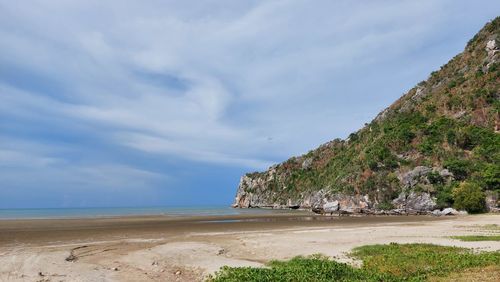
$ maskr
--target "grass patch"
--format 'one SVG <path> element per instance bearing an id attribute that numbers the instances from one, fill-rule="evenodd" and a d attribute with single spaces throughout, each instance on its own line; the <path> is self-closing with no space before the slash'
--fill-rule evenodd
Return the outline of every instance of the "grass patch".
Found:
<path id="1" fill-rule="evenodd" d="M 473 281 L 490 282 L 498 282 L 498 277 L 500 277 L 500 266 L 486 266 L 488 267 L 472 268 L 460 272 L 454 273 L 446 277 L 430 277 L 427 281 L 434 282 L 447 282 L 451 281 L 456 282 L 468 282 Z"/>
<path id="2" fill-rule="evenodd" d="M 491 231 L 496 232 L 500 232 L 500 225 L 494 224 L 486 224 L 488 225 L 484 225 L 480 226 L 482 229 Z"/>
<path id="3" fill-rule="evenodd" d="M 500 241 L 500 235 L 468 235 L 466 236 L 451 236 L 451 238 L 456 239 L 463 241 Z"/>
<path id="4" fill-rule="evenodd" d="M 481 269 L 494 269 L 493 273 L 497 273 L 500 262 L 500 252 L 487 252 L 475 254 L 470 250 L 464 248 L 440 246 L 429 244 L 398 244 L 392 243 L 388 245 L 372 245 L 355 248 L 352 253 L 353 257 L 362 260 L 363 265 L 360 269 L 346 264 L 333 261 L 326 257 L 318 255 L 307 257 L 297 257 L 287 261 L 271 261 L 266 268 L 240 267 L 225 267 L 207 280 L 212 281 L 410 281 L 441 280 L 461 272 L 476 273 L 483 273 Z"/>
<path id="5" fill-rule="evenodd" d="M 363 269 L 394 275 L 402 280 L 407 280 L 422 281 L 432 276 L 443 277 L 455 272 L 459 272 L 470 268 L 483 267 L 500 264 L 500 252 L 487 252 L 475 254 L 469 249 L 455 247 L 439 246 L 431 244 L 396 244 L 392 243 L 388 245 L 377 245 L 365 246 L 354 249 L 353 256 L 363 261 Z"/>

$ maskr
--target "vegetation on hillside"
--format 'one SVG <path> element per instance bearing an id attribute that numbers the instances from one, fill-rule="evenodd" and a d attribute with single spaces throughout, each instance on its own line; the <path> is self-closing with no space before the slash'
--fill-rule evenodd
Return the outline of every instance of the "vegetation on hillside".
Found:
<path id="1" fill-rule="evenodd" d="M 433 72 L 427 80 L 420 83 L 360 130 L 352 134 L 345 140 L 336 139 L 302 156 L 292 158 L 275 167 L 277 177 L 268 183 L 266 189 L 271 190 L 276 202 L 284 204 L 287 199 L 298 199 L 308 192 L 322 189 L 333 192 L 368 195 L 378 203 L 390 203 L 403 189 L 397 176 L 418 166 L 424 166 L 440 169 L 447 168 L 455 177 L 451 183 L 446 181 L 437 173 L 429 175 L 430 185 L 416 188 L 430 193 L 437 198 L 438 204 L 442 207 L 455 205 L 473 212 L 484 211 L 484 198 L 478 201 L 478 195 L 487 190 L 500 192 L 500 136 L 498 132 L 500 121 L 500 67 L 498 62 L 485 49 L 487 42 L 495 40 L 498 47 L 500 38 L 500 16 L 486 25 L 467 45 L 464 52 L 455 57 L 437 71 Z M 249 177 L 260 177 L 266 173 L 251 173 Z M 310 165 L 304 166 L 304 161 L 309 161 Z"/>
<path id="2" fill-rule="evenodd" d="M 323 256 L 317 255 L 309 257 L 297 257 L 287 261 L 273 261 L 269 263 L 267 268 L 239 267 L 224 267 L 214 276 L 209 278 L 209 281 L 217 282 L 228 281 L 421 281 L 443 279 L 455 274 L 468 273 L 470 279 L 474 279 L 475 272 L 482 276 L 486 270 L 493 279 L 500 273 L 500 252 L 486 252 L 474 254 L 471 250 L 462 248 L 441 246 L 429 244 L 400 244 L 392 243 L 388 245 L 376 245 L 364 246 L 354 249 L 352 256 L 364 262 L 360 269 L 346 264 L 333 261 Z"/>

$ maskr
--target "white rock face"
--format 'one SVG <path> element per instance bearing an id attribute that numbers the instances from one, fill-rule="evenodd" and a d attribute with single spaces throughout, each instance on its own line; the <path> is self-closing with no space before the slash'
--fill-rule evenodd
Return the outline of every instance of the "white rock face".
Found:
<path id="1" fill-rule="evenodd" d="M 496 50 L 497 48 L 496 40 L 495 39 L 491 39 L 493 40 L 488 41 L 486 45 L 486 51 L 488 51 L 488 52 Z"/>
<path id="2" fill-rule="evenodd" d="M 302 169 L 309 169 L 311 167 L 313 160 L 312 158 L 306 158 L 302 163 L 301 165 Z"/>
<path id="3" fill-rule="evenodd" d="M 397 198 L 392 201 L 393 205 L 398 209 L 418 211 L 429 211 L 433 210 L 436 206 L 435 198 L 431 197 L 429 193 L 420 193 L 410 192 L 409 194 L 401 193 Z"/>
<path id="4" fill-rule="evenodd" d="M 483 67 L 483 72 L 487 72 L 493 64 L 497 62 L 498 60 L 498 53 L 500 52 L 499 47 L 500 47 L 497 43 L 496 39 L 492 39 L 487 42 L 485 49 L 486 50 L 488 55 L 486 59 L 486 66 Z"/>

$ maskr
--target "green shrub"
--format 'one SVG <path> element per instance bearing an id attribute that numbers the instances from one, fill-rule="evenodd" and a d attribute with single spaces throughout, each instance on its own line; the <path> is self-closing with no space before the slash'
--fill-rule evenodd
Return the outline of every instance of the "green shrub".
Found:
<path id="1" fill-rule="evenodd" d="M 463 182 L 457 187 L 453 191 L 454 207 L 459 210 L 465 210 L 470 213 L 478 213 L 486 211 L 485 195 L 480 186 L 474 183 Z"/>
<path id="2" fill-rule="evenodd" d="M 453 196 L 452 191 L 453 193 L 453 188 L 457 186 L 454 183 L 447 185 L 441 185 L 437 186 L 436 200 L 436 204 L 437 204 L 439 208 L 445 208 L 450 207 L 454 204 Z"/>
<path id="3" fill-rule="evenodd" d="M 446 168 L 453 173 L 455 179 L 458 180 L 464 180 L 469 176 L 472 171 L 472 165 L 470 161 L 461 159 L 453 159 L 445 161 L 444 166 Z"/>
<path id="4" fill-rule="evenodd" d="M 431 156 L 434 151 L 434 144 L 435 144 L 432 140 L 428 139 L 424 139 L 419 145 L 418 148 L 421 153 L 427 156 Z"/>
<path id="5" fill-rule="evenodd" d="M 472 131 L 471 136 L 471 141 L 474 146 L 473 152 L 475 156 L 487 161 L 500 162 L 500 134 L 495 134 L 492 130 L 482 129 L 477 129 Z"/>
<path id="6" fill-rule="evenodd" d="M 389 201 L 386 201 L 379 203 L 377 207 L 379 208 L 377 209 L 385 210 L 389 210 L 394 209 L 394 205 Z"/>
<path id="7" fill-rule="evenodd" d="M 435 185 L 438 184 L 443 184 L 444 182 L 444 180 L 442 176 L 436 171 L 431 171 L 427 176 L 428 179 L 430 183 Z"/>
<path id="8" fill-rule="evenodd" d="M 396 158 L 389 149 L 380 143 L 376 143 L 367 150 L 366 156 L 366 160 L 368 165 L 372 170 L 376 170 L 381 168 L 390 169 L 398 167 L 398 163 Z"/>
<path id="9" fill-rule="evenodd" d="M 486 189 L 491 190 L 500 190 L 500 165 L 496 163 L 492 163 L 494 164 L 487 164 L 482 173 L 481 177 L 484 182 L 486 186 Z"/>
<path id="10" fill-rule="evenodd" d="M 349 136 L 349 140 L 352 142 L 355 142 L 359 140 L 359 136 L 355 133 L 351 133 Z"/>
<path id="11" fill-rule="evenodd" d="M 498 135 L 493 132 L 493 130 L 481 127 L 473 126 L 468 126 L 459 132 L 457 139 L 457 145 L 461 148 L 467 150 L 471 150 L 478 146 L 483 146 L 483 150 L 485 149 L 489 149 L 498 150 L 499 140 Z M 493 149 L 492 146 L 496 146 Z M 486 151 L 492 151 L 488 150 Z"/>

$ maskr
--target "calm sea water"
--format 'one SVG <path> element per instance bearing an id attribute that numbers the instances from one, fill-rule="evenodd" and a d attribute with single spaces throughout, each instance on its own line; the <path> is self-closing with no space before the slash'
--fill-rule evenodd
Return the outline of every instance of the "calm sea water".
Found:
<path id="1" fill-rule="evenodd" d="M 145 215 L 175 215 L 173 216 L 219 215 L 259 214 L 282 213 L 299 213 L 302 211 L 282 210 L 258 209 L 236 209 L 225 206 L 213 206 L 209 207 L 138 207 L 88 208 L 54 208 L 32 209 L 0 209 L 0 219 L 28 219 L 51 218 L 82 218 L 105 217 L 122 216 Z"/>

